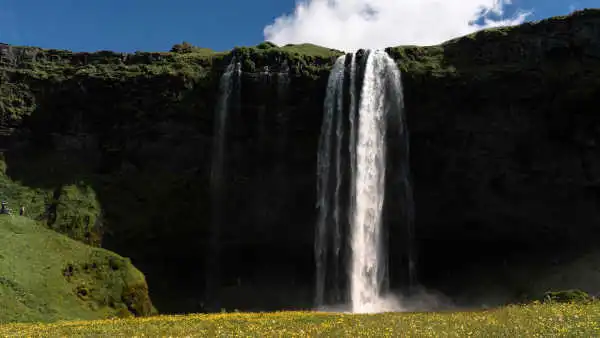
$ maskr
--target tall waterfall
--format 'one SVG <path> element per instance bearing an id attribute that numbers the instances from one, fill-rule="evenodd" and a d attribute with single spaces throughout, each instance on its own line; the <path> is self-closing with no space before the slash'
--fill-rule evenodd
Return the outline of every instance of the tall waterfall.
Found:
<path id="1" fill-rule="evenodd" d="M 337 59 L 329 77 L 324 107 L 324 114 L 319 145 L 317 169 L 318 178 L 317 189 L 317 206 L 319 210 L 319 217 L 317 223 L 315 242 L 316 274 L 316 295 L 315 302 L 317 306 L 322 306 L 332 301 L 332 299 L 326 299 L 326 292 L 329 288 L 328 278 L 333 270 L 334 281 L 339 278 L 337 274 L 340 268 L 339 255 L 341 248 L 341 234 L 337 220 L 331 220 L 332 212 L 339 215 L 339 205 L 331 206 L 331 162 L 337 160 L 337 156 L 332 160 L 332 141 L 340 142 L 339 139 L 332 140 L 333 122 L 336 115 L 341 122 L 341 114 L 343 107 L 339 105 L 337 98 L 342 96 L 345 62 L 345 55 Z M 340 176 L 335 177 L 334 187 L 339 187 Z M 338 300 L 339 294 L 333 294 L 334 301 Z"/>
<path id="2" fill-rule="evenodd" d="M 386 213 L 402 213 L 402 223 L 394 226 L 403 226 L 409 244 L 412 236 L 412 194 L 410 190 L 408 167 L 408 137 L 403 115 L 403 99 L 400 73 L 394 61 L 384 51 L 368 51 L 366 55 L 350 54 L 337 59 L 329 78 L 325 102 L 318 157 L 318 200 L 319 216 L 317 226 L 315 246 L 316 268 L 316 305 L 320 307 L 335 305 L 344 302 L 351 306 L 351 311 L 360 313 L 393 310 L 384 295 L 388 284 L 388 232 L 384 220 L 384 206 L 388 205 Z M 410 245 L 406 250 L 409 262 L 406 267 L 410 276 L 414 265 Z M 401 163 L 386 166 L 387 160 L 399 158 Z M 402 192 L 386 193 L 386 186 Z M 388 146 L 389 141 L 404 143 L 399 147 L 395 145 Z M 392 196 L 390 204 L 383 203 L 386 196 Z M 361 88 L 357 92 L 357 81 Z M 386 172 L 392 176 L 386 178 Z"/>
<path id="3" fill-rule="evenodd" d="M 378 310 L 380 299 L 381 288 L 387 273 L 383 241 L 382 216 L 385 186 L 386 147 L 385 138 L 387 124 L 386 107 L 385 103 L 387 79 L 386 72 L 399 72 L 395 64 L 390 67 L 387 54 L 379 52 L 370 52 L 365 66 L 359 113 L 358 136 L 356 146 L 356 175 L 352 183 L 354 193 L 353 200 L 351 232 L 352 261 L 351 268 L 351 298 L 353 312 L 374 312 Z"/>
<path id="4" fill-rule="evenodd" d="M 236 92 L 239 91 L 239 84 L 241 76 L 241 65 L 234 56 L 221 77 L 219 87 L 219 96 L 215 111 L 213 146 L 210 180 L 211 208 L 212 215 L 211 219 L 210 236 L 207 255 L 207 268 L 210 273 L 207 273 L 206 290 L 207 295 L 211 295 L 215 293 L 218 287 L 220 272 L 220 237 L 222 224 L 224 223 L 223 203 L 225 202 L 226 163 L 227 127 L 228 117 L 232 100 L 237 98 Z"/>

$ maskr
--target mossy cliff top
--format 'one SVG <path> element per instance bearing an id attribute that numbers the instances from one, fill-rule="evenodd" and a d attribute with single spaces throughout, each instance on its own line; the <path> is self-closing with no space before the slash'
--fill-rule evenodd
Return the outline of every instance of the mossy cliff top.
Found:
<path id="1" fill-rule="evenodd" d="M 129 260 L 103 249 L 93 248 L 50 230 L 25 217 L 10 215 L 0 215 L 0 323 L 16 321 L 42 321 L 88 319 L 95 319 L 150 314 L 153 310 L 148 294 L 148 289 L 143 274 L 134 267 Z"/>
<path id="2" fill-rule="evenodd" d="M 74 53 L 70 51 L 5 45 L 0 44 L 0 61 L 3 69 L 19 69 L 37 78 L 58 80 L 73 77 L 89 76 L 113 79 L 143 75 L 148 76 L 165 74 L 186 76 L 196 79 L 207 76 L 212 70 L 221 71 L 234 56 L 242 62 L 243 70 L 248 72 L 261 71 L 268 65 L 278 67 L 285 61 L 289 63 L 290 71 L 293 75 L 310 75 L 321 70 L 322 66 L 330 65 L 342 52 L 310 44 L 290 45 L 278 47 L 268 42 L 264 42 L 254 47 L 237 47 L 228 52 L 215 52 L 211 50 L 194 47 L 172 52 L 151 52 L 119 53 L 108 51 Z"/>
<path id="3" fill-rule="evenodd" d="M 29 68 L 37 64 L 52 64 L 74 67 L 92 65 L 132 66 L 149 65 L 157 66 L 172 63 L 194 63 L 204 67 L 209 67 L 223 59 L 229 59 L 233 56 L 240 58 L 256 57 L 262 63 L 288 60 L 291 64 L 295 61 L 305 64 L 312 63 L 329 63 L 344 52 L 311 44 L 291 44 L 281 47 L 269 42 L 265 42 L 253 47 L 237 47 L 227 52 L 218 52 L 208 49 L 191 46 L 182 49 L 174 48 L 168 52 L 148 52 L 120 53 L 109 51 L 85 52 L 72 52 L 67 50 L 45 49 L 36 47 L 14 46 L 0 43 L 0 54 L 3 58 L 4 64 L 19 68 Z"/>
<path id="4" fill-rule="evenodd" d="M 597 37 L 600 30 L 600 9 L 585 9 L 566 16 L 554 17 L 535 22 L 529 22 L 516 26 L 495 28 L 478 31 L 469 35 L 450 40 L 440 45 L 423 47 L 411 46 L 388 47 L 386 51 L 396 60 L 403 71 L 411 73 L 428 73 L 435 76 L 458 75 L 462 72 L 472 72 L 489 73 L 495 71 L 510 71 L 516 69 L 524 70 L 550 63 L 555 60 L 569 56 L 591 57 L 600 58 L 600 50 L 597 46 Z"/>
<path id="5" fill-rule="evenodd" d="M 121 82 L 133 78 L 159 78 L 165 80 L 175 78 L 186 86 L 194 86 L 201 82 L 206 86 L 208 80 L 213 83 L 233 56 L 237 56 L 245 72 L 261 72 L 266 65 L 273 71 L 279 71 L 286 63 L 292 76 L 326 77 L 333 61 L 344 52 L 310 44 L 288 45 L 279 47 L 269 42 L 264 42 L 254 47 L 237 47 L 228 52 L 216 52 L 209 49 L 195 47 L 186 43 L 175 45 L 170 52 L 152 52 L 118 53 L 109 51 L 83 52 L 4 45 L 0 43 L 0 70 L 3 70 L 0 87 L 0 124 L 10 124 L 31 113 L 35 105 L 35 98 L 29 93 L 27 80 L 42 80 L 55 83 L 71 79 L 100 78 L 110 82 Z M 547 54 L 551 58 L 559 58 L 566 53 L 578 53 L 590 57 L 600 57 L 600 50 L 585 48 L 599 31 L 600 13 L 599 9 L 587 9 L 561 17 L 556 17 L 512 27 L 488 29 L 435 46 L 424 47 L 410 46 L 392 47 L 385 49 L 398 63 L 402 71 L 410 75 L 425 73 L 436 76 L 451 76 L 470 70 L 478 72 L 521 69 L 540 62 L 540 56 Z"/>

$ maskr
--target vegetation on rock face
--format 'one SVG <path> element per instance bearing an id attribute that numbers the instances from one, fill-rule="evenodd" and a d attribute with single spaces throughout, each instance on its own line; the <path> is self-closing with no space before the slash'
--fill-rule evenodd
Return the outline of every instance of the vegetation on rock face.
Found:
<path id="1" fill-rule="evenodd" d="M 102 228 L 101 211 L 100 206 L 93 188 L 86 184 L 64 185 L 59 189 L 55 190 L 53 198 L 49 206 L 48 225 L 59 232 L 63 233 L 74 239 L 79 240 L 88 244 L 97 245 L 101 244 Z"/>
<path id="2" fill-rule="evenodd" d="M 255 72 L 264 70 L 265 65 L 274 70 L 280 69 L 285 62 L 291 70 L 289 74 L 314 79 L 328 76 L 329 69 L 337 57 L 343 54 L 341 51 L 326 48 L 310 44 L 294 45 L 287 45 L 283 47 L 278 47 L 270 42 L 264 42 L 255 47 L 237 47 L 233 49 L 232 54 L 242 62 L 242 70 L 248 72 Z"/>
<path id="3" fill-rule="evenodd" d="M 148 288 L 143 274 L 134 267 L 129 260 L 103 249 L 93 248 L 50 230 L 25 217 L 10 215 L 0 215 L 0 303 L 0 323 L 15 322 L 44 322 L 60 320 L 88 320 L 137 315 L 144 316 L 155 312 L 148 296 Z"/>
<path id="4" fill-rule="evenodd" d="M 50 335 L 73 336 L 90 335 L 113 336 L 166 336 L 209 337 L 226 336 L 295 337 L 317 336 L 340 337 L 394 337 L 400 334 L 404 337 L 501 337 L 509 336 L 530 337 L 546 336 L 559 337 L 591 337 L 600 335 L 600 304 L 583 305 L 565 304 L 536 304 L 538 305 L 516 306 L 478 312 L 414 313 L 390 313 L 367 315 L 361 315 L 307 312 L 243 313 L 175 316 L 159 316 L 141 320 L 137 319 L 94 321 L 50 324 L 13 324 L 0 327 L 0 334 L 7 335 L 46 336 Z"/>
<path id="5" fill-rule="evenodd" d="M 39 109 L 47 110 L 49 102 L 42 102 L 57 92 L 66 95 L 88 96 L 97 85 L 108 86 L 121 91 L 127 86 L 151 85 L 162 81 L 166 83 L 172 82 L 181 83 L 185 89 L 203 89 L 214 84 L 216 80 L 211 74 L 214 62 L 221 63 L 228 55 L 196 47 L 184 42 L 173 47 L 172 52 L 148 53 L 138 52 L 134 54 L 116 53 L 106 51 L 91 53 L 75 53 L 59 50 L 45 50 L 37 48 L 0 45 L 0 70 L 3 81 L 0 82 L 0 118 L 4 126 L 20 124 L 23 119 Z M 341 52 L 309 44 L 299 45 L 290 45 L 280 48 L 271 43 L 262 43 L 256 47 L 236 47 L 231 53 L 243 62 L 245 71 L 251 72 L 260 70 L 267 65 L 280 66 L 284 61 L 289 63 L 291 75 L 324 76 L 334 60 Z M 174 88 L 171 93 L 164 93 L 176 102 L 183 98 L 178 88 Z M 146 106 L 135 104 L 130 108 L 144 113 Z M 71 119 L 75 117 L 70 115 L 65 117 L 49 116 L 47 118 Z M 79 119 L 87 120 L 90 113 L 86 111 Z M 124 108 L 115 107 L 118 111 Z M 62 125 L 68 128 L 76 127 Z"/>
<path id="6" fill-rule="evenodd" d="M 50 228 L 67 235 L 72 238 L 93 246 L 101 246 L 102 226 L 101 209 L 92 187 L 83 183 L 58 185 L 55 189 L 47 188 L 31 188 L 21 182 L 14 182 L 5 172 L 12 170 L 7 167 L 5 160 L 1 162 L 4 169 L 0 176 L 0 198 L 8 202 L 8 206 L 15 214 L 19 212 L 20 207 L 24 207 L 25 215 L 33 219 L 41 221 Z M 22 168 L 45 176 L 48 172 L 38 172 L 39 168 L 30 162 L 28 168 Z M 43 162 L 47 165 L 52 162 Z M 51 168 L 46 168 L 51 172 Z"/>
<path id="7" fill-rule="evenodd" d="M 275 44 L 269 41 L 265 41 L 257 45 L 256 48 L 261 49 L 277 48 L 278 46 Z"/>

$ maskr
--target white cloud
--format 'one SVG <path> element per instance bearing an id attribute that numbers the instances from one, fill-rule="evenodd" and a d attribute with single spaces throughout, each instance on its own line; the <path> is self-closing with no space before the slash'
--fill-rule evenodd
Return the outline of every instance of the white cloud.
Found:
<path id="1" fill-rule="evenodd" d="M 280 16 L 271 24 L 264 28 L 265 39 L 280 45 L 291 43 L 312 43 L 342 50 L 351 51 L 360 48 L 381 48 L 400 45 L 432 45 L 485 28 L 518 24 L 523 22 L 530 13 L 519 12 L 508 18 L 503 18 L 506 6 L 511 4 L 511 0 L 300 0 L 292 14 Z"/>

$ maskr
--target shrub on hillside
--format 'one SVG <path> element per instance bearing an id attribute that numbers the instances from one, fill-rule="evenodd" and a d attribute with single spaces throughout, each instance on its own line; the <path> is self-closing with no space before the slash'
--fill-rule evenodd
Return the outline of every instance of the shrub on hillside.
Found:
<path id="1" fill-rule="evenodd" d="M 188 42 L 185 41 L 180 44 L 176 44 L 171 48 L 171 52 L 180 53 L 190 53 L 194 51 L 197 47 L 194 46 Z"/>
<path id="2" fill-rule="evenodd" d="M 576 289 L 571 290 L 553 291 L 549 291 L 544 294 L 544 302 L 570 303 L 588 303 L 593 301 L 594 297 L 583 291 Z"/>

